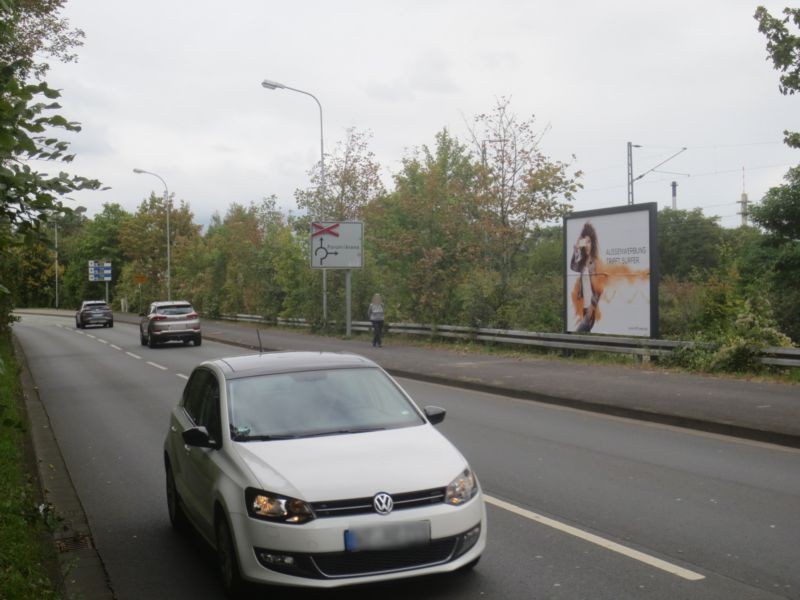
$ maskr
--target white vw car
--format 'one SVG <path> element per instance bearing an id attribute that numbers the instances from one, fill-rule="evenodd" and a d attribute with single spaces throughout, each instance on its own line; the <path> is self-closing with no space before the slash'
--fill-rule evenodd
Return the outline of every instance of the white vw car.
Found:
<path id="1" fill-rule="evenodd" d="M 224 586 L 235 593 L 246 581 L 295 586 L 330 587 L 469 569 L 477 563 L 486 545 L 486 511 L 478 481 L 463 456 L 433 426 L 444 418 L 445 410 L 431 406 L 421 411 L 395 381 L 375 363 L 360 356 L 334 353 L 290 352 L 231 357 L 203 363 L 194 370 L 172 415 L 165 443 L 166 490 L 170 520 L 177 529 L 189 521 L 216 550 Z"/>

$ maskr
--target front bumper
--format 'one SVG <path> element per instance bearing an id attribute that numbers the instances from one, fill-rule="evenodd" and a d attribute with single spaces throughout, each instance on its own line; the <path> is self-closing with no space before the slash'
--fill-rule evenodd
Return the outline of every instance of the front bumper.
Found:
<path id="1" fill-rule="evenodd" d="M 327 588 L 353 584 L 374 582 L 454 571 L 478 558 L 486 546 L 486 512 L 481 492 L 464 506 L 456 507 L 442 504 L 423 508 L 396 512 L 386 516 L 376 514 L 317 519 L 303 525 L 279 525 L 256 520 L 244 514 L 230 514 L 242 576 L 251 581 L 283 585 Z M 430 525 L 430 544 L 402 549 L 349 552 L 345 549 L 345 531 L 354 527 L 367 527 L 390 523 L 399 524 L 411 521 L 428 521 Z"/>

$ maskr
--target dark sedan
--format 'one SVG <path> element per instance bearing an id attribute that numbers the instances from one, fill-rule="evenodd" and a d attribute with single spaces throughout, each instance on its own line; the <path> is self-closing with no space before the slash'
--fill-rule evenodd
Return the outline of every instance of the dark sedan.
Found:
<path id="1" fill-rule="evenodd" d="M 84 328 L 89 325 L 99 325 L 105 327 L 113 327 L 114 323 L 113 314 L 108 304 L 104 301 L 84 301 L 76 313 L 75 318 L 76 328 Z"/>

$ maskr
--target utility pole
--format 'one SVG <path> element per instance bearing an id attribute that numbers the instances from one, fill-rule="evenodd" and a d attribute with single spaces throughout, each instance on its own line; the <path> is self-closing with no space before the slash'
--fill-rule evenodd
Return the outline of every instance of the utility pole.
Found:
<path id="1" fill-rule="evenodd" d="M 628 205 L 634 205 L 633 174 L 632 151 L 632 147 L 641 147 L 637 145 L 633 145 L 630 141 L 627 144 L 627 193 Z"/>
<path id="2" fill-rule="evenodd" d="M 688 149 L 685 147 L 681 148 L 679 151 L 673 154 L 653 167 L 646 171 L 636 177 L 633 176 L 632 148 L 640 148 L 643 146 L 633 144 L 629 141 L 627 144 L 628 182 L 628 205 L 634 205 L 634 193 L 633 186 L 634 182 L 639 180 L 649 173 L 654 171 L 664 164 Z"/>

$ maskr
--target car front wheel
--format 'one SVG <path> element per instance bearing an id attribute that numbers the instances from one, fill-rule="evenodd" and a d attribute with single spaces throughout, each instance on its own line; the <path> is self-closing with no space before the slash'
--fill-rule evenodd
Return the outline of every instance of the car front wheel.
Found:
<path id="1" fill-rule="evenodd" d="M 221 512 L 217 517 L 215 528 L 216 536 L 216 542 L 217 558 L 224 589 L 229 596 L 235 597 L 243 592 L 244 584 L 240 574 L 234 546 L 234 541 L 226 517 Z"/>
<path id="2" fill-rule="evenodd" d="M 166 492 L 168 512 L 171 525 L 176 531 L 180 531 L 184 530 L 186 523 L 186 518 L 180 503 L 180 498 L 178 494 L 170 464 L 167 462 L 165 466 L 166 474 Z"/>

